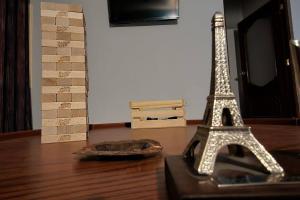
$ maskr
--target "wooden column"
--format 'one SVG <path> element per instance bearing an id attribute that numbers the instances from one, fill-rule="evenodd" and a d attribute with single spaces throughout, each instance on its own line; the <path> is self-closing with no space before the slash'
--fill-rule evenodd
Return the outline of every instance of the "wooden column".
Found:
<path id="1" fill-rule="evenodd" d="M 41 99 L 42 105 L 42 143 L 62 142 L 86 140 L 88 128 L 87 101 L 87 93 L 88 89 L 85 50 L 85 40 L 84 17 L 81 5 L 49 3 L 41 2 L 41 9 L 42 48 L 42 95 Z"/>

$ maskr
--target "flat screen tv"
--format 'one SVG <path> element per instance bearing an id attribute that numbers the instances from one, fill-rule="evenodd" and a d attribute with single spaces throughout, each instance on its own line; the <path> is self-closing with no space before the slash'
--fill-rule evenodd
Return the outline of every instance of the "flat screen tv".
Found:
<path id="1" fill-rule="evenodd" d="M 134 25 L 135 24 L 155 24 L 155 23 L 171 21 L 176 22 L 179 17 L 178 2 L 180 0 L 108 0 L 109 18 L 110 24 L 113 26 L 123 25 L 130 24 Z"/>

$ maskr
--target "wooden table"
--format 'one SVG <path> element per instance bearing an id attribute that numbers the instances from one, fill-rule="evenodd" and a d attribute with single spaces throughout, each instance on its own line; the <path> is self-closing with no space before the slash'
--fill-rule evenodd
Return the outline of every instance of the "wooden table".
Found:
<path id="1" fill-rule="evenodd" d="M 162 200 L 168 198 L 165 184 L 164 163 L 164 157 L 168 155 L 176 155 L 181 154 L 187 143 L 196 131 L 196 126 L 190 126 L 186 128 L 144 129 L 115 128 L 92 130 L 88 142 L 74 142 L 68 143 L 46 144 L 40 145 L 40 136 L 35 136 L 6 140 L 0 142 L 0 199 L 56 199 L 84 199 L 95 200 L 118 199 L 127 200 L 141 199 L 145 200 L 150 199 L 158 199 Z M 146 138 L 158 140 L 164 146 L 163 155 L 143 160 L 117 161 L 87 161 L 81 162 L 75 159 L 73 153 L 88 143 L 91 144 L 96 143 L 101 141 L 131 139 L 139 139 Z M 264 144 L 268 150 L 291 150 L 300 152 L 300 126 L 264 125 L 253 125 L 253 132 L 259 141 Z"/>

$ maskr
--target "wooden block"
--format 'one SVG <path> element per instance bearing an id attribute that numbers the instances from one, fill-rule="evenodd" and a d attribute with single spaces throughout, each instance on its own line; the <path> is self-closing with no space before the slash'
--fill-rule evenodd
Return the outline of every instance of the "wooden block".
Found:
<path id="1" fill-rule="evenodd" d="M 71 126 L 58 126 L 57 129 L 57 134 L 71 134 L 72 133 L 71 130 Z"/>
<path id="2" fill-rule="evenodd" d="M 57 102 L 71 102 L 71 97 L 73 96 L 69 93 L 64 93 L 62 94 L 57 94 Z"/>
<path id="3" fill-rule="evenodd" d="M 57 79 L 55 78 L 42 78 L 42 86 L 56 86 L 57 84 Z"/>
<path id="4" fill-rule="evenodd" d="M 72 83 L 72 79 L 68 78 L 58 78 L 57 81 L 57 85 L 60 86 L 72 86 L 73 84 Z"/>
<path id="5" fill-rule="evenodd" d="M 86 94 L 84 93 L 73 93 L 72 96 L 72 102 L 85 102 L 86 100 Z"/>
<path id="6" fill-rule="evenodd" d="M 41 139 L 41 143 L 47 143 L 64 142 L 77 141 L 81 141 L 86 140 L 87 133 L 78 133 L 74 134 L 67 134 L 51 135 L 42 135 Z"/>
<path id="7" fill-rule="evenodd" d="M 61 109 L 57 110 L 57 117 L 60 118 L 70 118 L 72 113 L 70 109 L 64 109 L 60 110 Z"/>
<path id="8" fill-rule="evenodd" d="M 57 32 L 56 38 L 58 39 L 56 40 L 69 40 L 67 41 L 71 40 L 71 33 L 69 32 Z"/>
<path id="9" fill-rule="evenodd" d="M 45 135 L 54 135 L 58 133 L 58 131 L 57 127 L 42 127 L 41 131 L 42 130 L 41 134 L 42 132 L 42 137 Z"/>
<path id="10" fill-rule="evenodd" d="M 87 117 L 87 113 L 86 109 L 72 109 L 71 112 L 71 117 Z"/>
<path id="11" fill-rule="evenodd" d="M 86 84 L 86 79 L 84 78 L 72 78 L 72 85 L 75 86 L 85 86 Z"/>
<path id="12" fill-rule="evenodd" d="M 84 33 L 71 33 L 71 40 L 76 41 L 84 41 L 85 37 L 84 38 Z"/>
<path id="13" fill-rule="evenodd" d="M 68 27 L 69 25 L 69 19 L 64 17 L 56 17 L 56 24 L 57 26 L 61 26 Z"/>
<path id="14" fill-rule="evenodd" d="M 79 62 L 80 63 L 85 62 L 85 56 L 70 56 L 70 62 Z"/>
<path id="15" fill-rule="evenodd" d="M 133 119 L 132 122 L 132 128 L 157 128 L 174 127 L 182 127 L 186 126 L 186 120 L 182 118 L 177 118 L 179 119 L 161 120 L 146 120 L 144 121 L 140 120 L 136 119 L 138 120 Z"/>
<path id="16" fill-rule="evenodd" d="M 57 51 L 57 55 L 60 55 L 71 56 L 71 48 L 59 48 L 58 46 Z"/>
<path id="17" fill-rule="evenodd" d="M 132 118 L 145 118 L 149 117 L 154 118 L 159 118 L 176 117 L 183 117 L 185 113 L 183 108 L 177 108 L 179 109 L 161 110 L 132 110 L 131 114 Z"/>
<path id="18" fill-rule="evenodd" d="M 77 117 L 75 118 L 63 118 L 47 119 L 42 119 L 42 125 L 43 127 L 56 126 L 60 126 L 75 125 L 86 124 L 87 122 L 87 118 L 85 117 Z"/>
<path id="19" fill-rule="evenodd" d="M 79 13 L 83 12 L 82 7 L 81 5 L 77 4 L 69 4 L 69 12 L 79 12 Z"/>
<path id="20" fill-rule="evenodd" d="M 71 58 L 70 56 L 53 55 L 52 55 L 42 55 L 42 62 L 60 62 L 58 63 L 63 62 L 70 62 Z M 76 61 L 76 58 L 72 58 L 75 59 Z"/>
<path id="21" fill-rule="evenodd" d="M 74 56 L 85 56 L 85 49 L 83 48 L 71 48 L 71 55 Z"/>
<path id="22" fill-rule="evenodd" d="M 78 33 L 82 33 L 83 35 L 84 31 L 84 27 L 79 27 L 71 26 L 67 27 L 63 26 L 59 26 L 47 24 L 42 24 L 41 26 L 41 30 L 45 32 L 65 32 Z"/>
<path id="23" fill-rule="evenodd" d="M 72 71 L 57 71 L 56 74 L 53 75 L 56 76 L 60 78 L 71 78 L 72 76 L 71 75 Z"/>
<path id="24" fill-rule="evenodd" d="M 60 102 L 44 102 L 46 103 L 42 103 L 42 110 L 47 110 L 64 109 L 86 109 L 86 102 L 62 102 L 64 103 Z"/>
<path id="25" fill-rule="evenodd" d="M 55 25 L 55 21 L 56 21 L 55 17 L 41 17 L 41 24 L 50 24 Z"/>
<path id="26" fill-rule="evenodd" d="M 57 63 L 57 70 L 60 71 L 71 71 L 72 69 L 72 64 L 70 63 Z"/>
<path id="27" fill-rule="evenodd" d="M 69 6 L 70 5 L 66 4 L 57 3 L 56 6 L 55 10 L 59 11 L 68 12 L 69 10 Z"/>
<path id="28" fill-rule="evenodd" d="M 84 86 L 45 86 L 43 87 L 42 88 L 42 93 L 46 94 L 47 93 L 51 93 L 49 94 L 54 93 L 86 93 L 86 87 Z"/>
<path id="29" fill-rule="evenodd" d="M 46 2 L 41 2 L 41 10 L 56 10 L 56 3 Z"/>
<path id="30" fill-rule="evenodd" d="M 85 47 L 85 43 L 82 41 L 75 41 L 59 40 L 42 40 L 42 46 L 51 47 L 62 47 L 60 48 L 67 47 L 79 48 L 83 48 Z"/>
<path id="31" fill-rule="evenodd" d="M 77 133 L 83 133 L 88 131 L 88 127 L 85 123 L 84 125 L 71 125 L 71 132 L 72 134 Z"/>
<path id="32" fill-rule="evenodd" d="M 86 68 L 85 63 L 72 63 L 72 71 L 86 71 Z"/>
<path id="33" fill-rule="evenodd" d="M 56 40 L 56 32 L 42 32 L 42 39 L 45 40 Z"/>
<path id="34" fill-rule="evenodd" d="M 42 111 L 42 119 L 53 119 L 57 118 L 57 110 L 44 110 L 46 111 Z"/>
<path id="35" fill-rule="evenodd" d="M 158 108 L 175 107 L 182 107 L 184 105 L 184 101 L 182 100 L 168 100 L 166 101 L 134 101 L 130 102 L 130 107 L 133 108 Z"/>
<path id="36" fill-rule="evenodd" d="M 68 18 L 81 19 L 83 19 L 83 13 L 72 12 L 68 12 Z"/>
<path id="37" fill-rule="evenodd" d="M 55 47 L 42 47 L 42 55 L 56 55 L 57 53 L 57 48 Z"/>
<path id="38" fill-rule="evenodd" d="M 82 71 L 43 71 L 42 74 L 43 77 L 46 78 L 85 78 L 86 74 L 86 72 Z"/>
<path id="39" fill-rule="evenodd" d="M 71 19 L 70 18 L 69 23 L 70 26 L 83 27 L 84 26 L 83 19 Z"/>
<path id="40" fill-rule="evenodd" d="M 42 94 L 41 97 L 41 102 L 56 102 L 56 94 Z"/>
<path id="41" fill-rule="evenodd" d="M 42 65 L 43 71 L 55 71 L 56 69 L 56 63 L 49 63 L 43 62 Z"/>
<path id="42" fill-rule="evenodd" d="M 41 10 L 41 16 L 46 17 L 61 17 L 77 19 L 83 19 L 83 13 L 71 12 L 62 11 L 56 10 Z"/>

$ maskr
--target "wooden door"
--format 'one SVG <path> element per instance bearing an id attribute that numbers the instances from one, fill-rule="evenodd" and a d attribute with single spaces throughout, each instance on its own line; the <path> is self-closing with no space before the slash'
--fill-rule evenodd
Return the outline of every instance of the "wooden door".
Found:
<path id="1" fill-rule="evenodd" d="M 239 83 L 240 89 L 240 96 L 242 112 L 243 117 L 253 118 L 262 117 L 289 117 L 294 116 L 295 108 L 294 93 L 292 83 L 291 67 L 289 63 L 290 54 L 289 51 L 289 44 L 290 34 L 289 30 L 286 0 L 272 0 L 239 23 L 238 26 L 240 49 L 241 62 Z"/>

